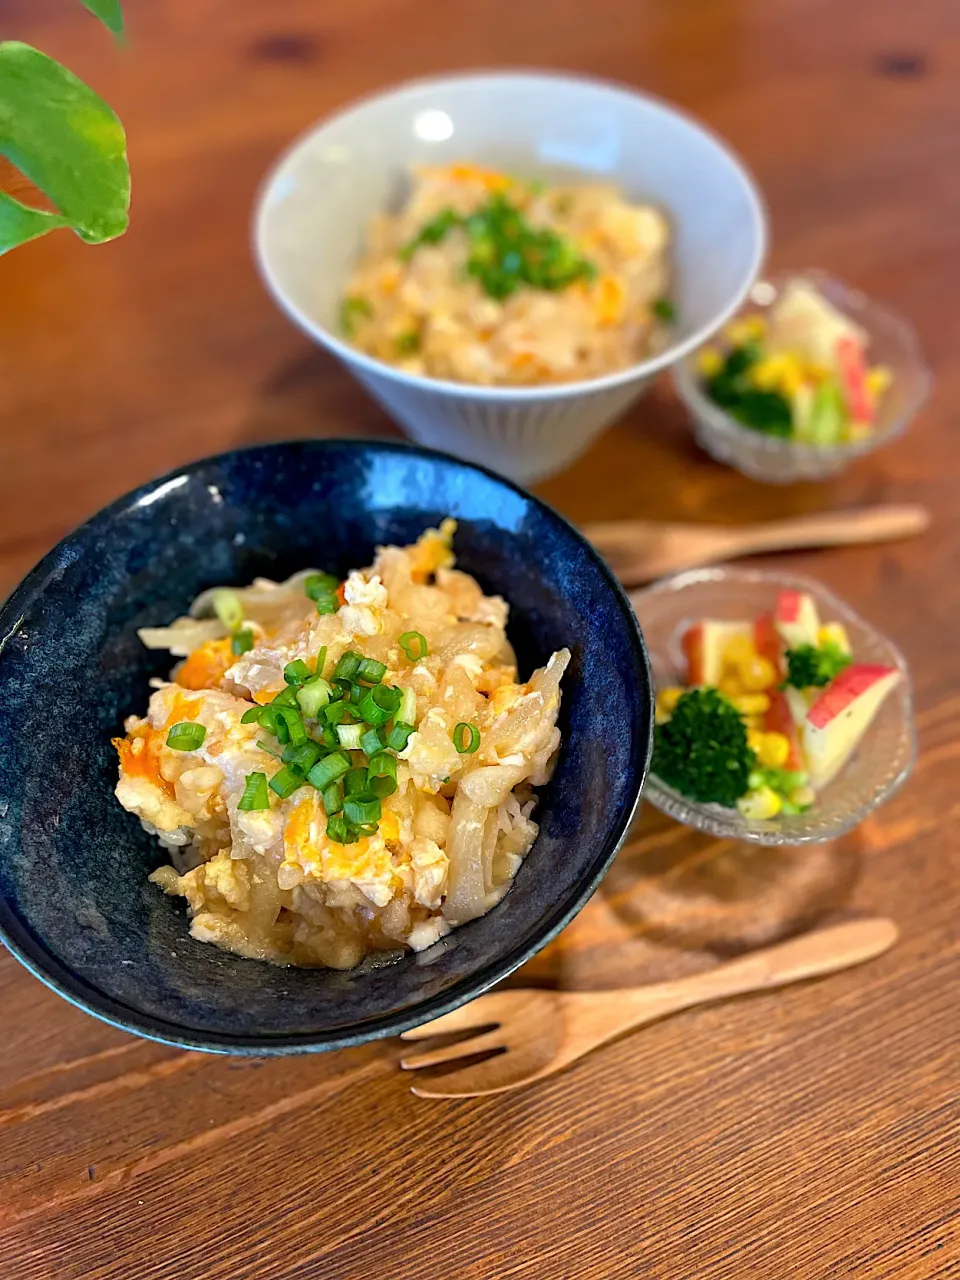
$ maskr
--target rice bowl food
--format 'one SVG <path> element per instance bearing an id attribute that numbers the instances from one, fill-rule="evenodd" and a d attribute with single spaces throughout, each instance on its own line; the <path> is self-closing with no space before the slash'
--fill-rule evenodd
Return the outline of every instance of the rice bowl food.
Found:
<path id="1" fill-rule="evenodd" d="M 586 183 L 548 186 L 470 164 L 416 167 L 409 197 L 399 214 L 380 213 L 369 225 L 365 252 L 348 282 L 342 301 L 341 328 L 355 348 L 411 374 L 491 386 L 531 386 L 591 379 L 628 368 L 669 346 L 673 308 L 669 300 L 671 226 L 655 206 L 628 204 L 614 184 Z"/>
<path id="2" fill-rule="evenodd" d="M 129 717 L 125 737 L 114 740 L 121 760 L 117 799 L 156 837 L 171 859 L 149 877 L 161 890 L 187 899 L 192 936 L 238 954 L 280 964 L 352 968 L 371 953 L 427 948 L 458 924 L 483 915 L 503 897 L 537 836 L 535 788 L 548 782 L 559 747 L 560 682 L 571 655 L 564 648 L 522 684 L 506 629 L 508 606 L 500 597 L 487 597 L 473 578 L 454 568 L 452 520 L 407 547 L 381 547 L 370 569 L 351 572 L 344 581 L 307 569 L 282 584 L 259 578 L 247 589 L 216 588 L 196 598 L 190 616 L 140 633 L 144 643 L 181 659 L 169 681 L 156 681 L 146 717 Z"/>

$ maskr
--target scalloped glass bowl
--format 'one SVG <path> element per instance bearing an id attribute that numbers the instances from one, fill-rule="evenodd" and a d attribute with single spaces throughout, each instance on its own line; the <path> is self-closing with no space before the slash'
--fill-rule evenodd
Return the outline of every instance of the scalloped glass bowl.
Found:
<path id="1" fill-rule="evenodd" d="M 684 663 L 680 642 L 688 625 L 704 617 L 726 620 L 752 618 L 771 609 L 779 588 L 793 588 L 811 594 L 824 621 L 840 621 L 846 627 L 856 661 L 899 667 L 904 679 L 889 697 L 853 757 L 841 774 L 818 795 L 815 806 L 805 814 L 765 821 L 748 821 L 735 809 L 698 803 L 679 794 L 650 773 L 644 797 L 673 819 L 712 835 L 764 845 L 802 845 L 832 840 L 853 829 L 897 791 L 912 771 L 917 749 L 909 671 L 900 650 L 818 582 L 786 573 L 720 567 L 679 574 L 630 595 L 648 646 L 656 687 L 683 683 Z"/>
<path id="2" fill-rule="evenodd" d="M 768 311 L 787 282 L 800 278 L 808 281 L 842 312 L 870 334 L 869 362 L 889 366 L 894 380 L 880 402 L 876 430 L 866 439 L 826 448 L 771 437 L 741 425 L 707 397 L 701 388 L 696 351 L 673 367 L 674 385 L 691 416 L 698 444 L 711 456 L 753 478 L 768 483 L 789 483 L 802 480 L 820 480 L 837 474 L 858 458 L 873 452 L 902 434 L 928 397 L 933 378 L 922 354 L 915 329 L 902 316 L 817 269 L 782 272 L 755 283 L 742 314 Z"/>

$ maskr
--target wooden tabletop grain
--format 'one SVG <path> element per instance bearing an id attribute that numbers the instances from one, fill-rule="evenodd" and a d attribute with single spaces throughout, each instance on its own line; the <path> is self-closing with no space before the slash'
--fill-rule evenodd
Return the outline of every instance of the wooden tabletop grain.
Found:
<path id="1" fill-rule="evenodd" d="M 899 947 L 868 967 L 806 986 L 686 1013 L 611 1045 L 543 1086 L 500 1099 L 429 1104 L 410 1095 L 392 1041 L 320 1057 L 264 1062 L 181 1053 L 112 1031 L 57 999 L 5 954 L 0 960 L 0 1269 L 3 1280 L 488 1280 L 929 1278 L 960 1275 L 960 978 L 960 792 L 960 484 L 955 407 L 960 394 L 960 18 L 955 0 L 301 0 L 129 0 L 129 48 L 118 52 L 75 0 L 0 0 L 0 34 L 28 40 L 65 59 L 114 103 L 128 126 L 134 171 L 133 225 L 126 240 L 95 250 L 62 233 L 0 260 L 0 589 L 7 589 L 65 531 L 119 493 L 187 459 L 237 445 L 301 435 L 382 434 L 394 428 L 359 388 L 280 317 L 258 283 L 248 250 L 251 201 L 268 163 L 297 131 L 353 97 L 410 75 L 477 66 L 538 64 L 610 76 L 666 96 L 704 118 L 742 152 L 767 193 L 777 266 L 823 265 L 913 316 L 937 378 L 936 394 L 907 438 L 828 485 L 763 489 L 700 455 L 669 389 L 661 385 L 569 472 L 540 491 L 575 520 L 641 515 L 736 522 L 884 500 L 923 500 L 937 517 L 932 534 L 914 544 L 793 556 L 790 565 L 819 576 L 901 643 L 914 667 L 922 753 L 911 784 L 852 836 L 822 850 L 749 852 L 714 843 L 647 812 L 599 893 L 572 926 L 520 976 L 526 981 L 586 988 L 680 975 L 813 921 L 864 911 L 891 914 L 903 930 Z"/>

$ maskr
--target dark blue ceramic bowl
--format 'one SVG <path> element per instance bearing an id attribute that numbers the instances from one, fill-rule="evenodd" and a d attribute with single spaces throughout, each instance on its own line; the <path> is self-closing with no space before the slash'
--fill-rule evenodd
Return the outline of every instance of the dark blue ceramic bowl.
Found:
<path id="1" fill-rule="evenodd" d="M 317 441 L 253 448 L 196 463 L 120 499 L 69 536 L 30 573 L 0 614 L 0 936 L 28 968 L 65 998 L 118 1027 L 181 1046 L 221 1052 L 276 1053 L 329 1049 L 400 1032 L 461 1005 L 504 977 L 544 946 L 584 905 L 612 861 L 637 805 L 652 741 L 652 687 L 645 650 L 629 603 L 608 569 L 573 527 L 537 499 L 492 473 L 439 454 L 393 443 Z M 486 916 L 452 933 L 449 947 L 350 972 L 286 968 L 240 959 L 189 937 L 183 905 L 147 883 L 147 874 L 163 860 L 157 845 L 113 798 L 117 764 L 110 740 L 126 716 L 147 706 L 149 676 L 166 676 L 170 657 L 143 649 L 136 628 L 167 623 L 212 583 L 247 584 L 256 574 L 282 578 L 309 563 L 340 572 L 370 562 L 376 544 L 408 542 L 449 514 L 460 522 L 455 545 L 460 565 L 511 604 L 510 634 L 525 674 L 563 645 L 574 655 L 565 678 L 559 765 L 538 809 L 541 832 L 506 898 Z"/>

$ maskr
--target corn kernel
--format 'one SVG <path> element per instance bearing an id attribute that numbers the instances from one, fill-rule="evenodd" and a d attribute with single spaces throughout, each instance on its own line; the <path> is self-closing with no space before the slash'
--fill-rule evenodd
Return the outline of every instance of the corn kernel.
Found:
<path id="1" fill-rule="evenodd" d="M 747 716 L 761 715 L 768 711 L 770 706 L 770 698 L 764 693 L 748 693 L 732 697 L 731 700 L 738 711 Z"/>
<path id="2" fill-rule="evenodd" d="M 678 687 L 667 687 L 659 692 L 656 699 L 656 717 L 657 723 L 664 723 L 669 719 L 685 690 Z"/>
<path id="3" fill-rule="evenodd" d="M 774 390 L 779 386 L 790 358 L 783 354 L 774 354 L 757 362 L 750 371 L 750 379 L 757 388 L 763 390 Z"/>
<path id="4" fill-rule="evenodd" d="M 874 405 L 891 385 L 893 378 L 892 372 L 888 367 L 880 365 L 869 368 L 866 374 L 866 386 Z"/>
<path id="5" fill-rule="evenodd" d="M 734 700 L 745 693 L 744 687 L 737 673 L 733 671 L 727 670 L 721 678 L 718 684 L 719 691 L 727 697 Z"/>
<path id="6" fill-rule="evenodd" d="M 767 327 L 766 320 L 761 315 L 751 315 L 739 318 L 729 323 L 724 330 L 724 335 L 733 346 L 740 346 L 759 341 L 765 336 Z"/>
<path id="7" fill-rule="evenodd" d="M 770 660 L 762 656 L 754 654 L 748 661 L 739 665 L 739 675 L 745 691 L 749 693 L 761 692 L 771 687 L 777 680 L 777 673 Z"/>
<path id="8" fill-rule="evenodd" d="M 748 727 L 747 734 L 748 745 L 753 752 L 758 755 L 764 744 L 764 741 L 767 735 L 760 729 L 753 727 Z"/>
<path id="9" fill-rule="evenodd" d="M 723 658 L 725 662 L 738 667 L 742 664 L 748 662 L 757 655 L 755 648 L 750 637 L 746 635 L 734 635 L 724 647 Z"/>
<path id="10" fill-rule="evenodd" d="M 781 769 L 785 766 L 790 750 L 790 745 L 786 736 L 777 732 L 763 733 L 763 740 L 757 751 L 760 764 L 767 768 Z"/>
<path id="11" fill-rule="evenodd" d="M 761 821 L 775 817 L 780 811 L 782 804 L 781 797 L 769 787 L 764 786 L 738 799 L 737 807 L 741 814 L 750 821 Z"/>
<path id="12" fill-rule="evenodd" d="M 851 653 L 851 647 L 845 627 L 840 623 L 829 623 L 820 627 L 818 634 L 818 644 L 822 646 L 830 644 L 834 645 L 845 653 Z"/>
<path id="13" fill-rule="evenodd" d="M 719 372 L 724 363 L 723 356 L 714 347 L 704 347 L 697 356 L 697 367 L 700 374 L 707 379 Z"/>

